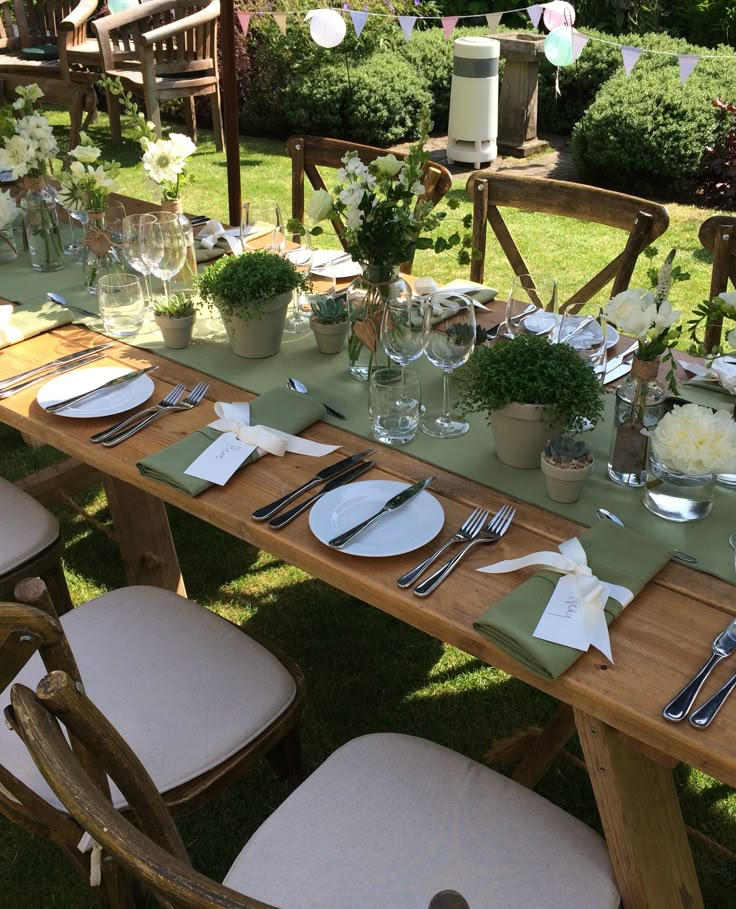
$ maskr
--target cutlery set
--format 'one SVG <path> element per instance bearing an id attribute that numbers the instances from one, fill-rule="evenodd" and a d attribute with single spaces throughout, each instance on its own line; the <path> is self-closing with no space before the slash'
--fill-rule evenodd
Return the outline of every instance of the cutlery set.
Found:
<path id="1" fill-rule="evenodd" d="M 66 355 L 48 363 L 16 375 L 0 382 L 0 399 L 5 399 L 37 383 L 62 374 L 67 371 L 95 362 L 103 357 L 103 351 L 112 347 L 113 343 L 106 343 L 83 351 L 79 351 Z"/>

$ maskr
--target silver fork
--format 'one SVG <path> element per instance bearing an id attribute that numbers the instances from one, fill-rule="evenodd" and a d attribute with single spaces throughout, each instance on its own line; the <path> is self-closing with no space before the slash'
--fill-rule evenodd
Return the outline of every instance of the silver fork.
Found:
<path id="1" fill-rule="evenodd" d="M 184 383 L 174 386 L 168 393 L 157 405 L 146 408 L 115 424 L 90 436 L 90 441 L 94 443 L 100 442 L 119 433 L 132 423 L 135 423 L 145 416 L 168 408 L 177 404 L 181 396 L 185 389 Z"/>
<path id="2" fill-rule="evenodd" d="M 195 386 L 187 397 L 180 403 L 166 408 L 150 415 L 123 432 L 102 442 L 104 447 L 113 447 L 130 438 L 167 413 L 189 410 L 197 406 L 205 396 L 209 388 L 209 382 L 200 382 Z"/>
<path id="3" fill-rule="evenodd" d="M 474 539 L 469 542 L 451 559 L 433 574 L 414 589 L 413 593 L 417 596 L 424 597 L 430 594 L 454 569 L 467 552 L 474 546 L 480 543 L 495 543 L 503 536 L 508 529 L 517 511 L 514 507 L 506 505 L 501 508 L 493 517 L 485 528 Z"/>
<path id="4" fill-rule="evenodd" d="M 489 512 L 479 507 L 471 512 L 452 537 L 421 563 L 400 577 L 396 582 L 401 589 L 411 586 L 440 555 L 455 542 L 469 542 L 480 532 L 489 516 Z"/>

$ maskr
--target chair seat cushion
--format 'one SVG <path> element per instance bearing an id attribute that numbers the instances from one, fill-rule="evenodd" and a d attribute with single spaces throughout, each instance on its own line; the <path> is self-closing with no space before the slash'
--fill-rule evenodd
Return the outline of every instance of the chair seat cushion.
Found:
<path id="1" fill-rule="evenodd" d="M 461 755 L 423 739 L 398 734 L 376 734 L 358 738 L 339 749 L 304 782 L 255 833 L 235 861 L 224 883 L 247 896 L 287 909 L 425 909 L 436 891 L 457 889 L 474 909 L 615 909 L 620 904 L 605 844 L 590 828 L 530 790 Z"/>
<path id="2" fill-rule="evenodd" d="M 124 588 L 99 597 L 64 615 L 61 620 L 77 661 L 88 696 L 108 718 L 141 759 L 161 792 L 166 792 L 203 774 L 240 750 L 283 713 L 297 693 L 293 677 L 272 653 L 227 621 L 191 601 L 163 589 L 141 586 Z M 2 724 L 0 728 L 0 764 L 52 804 L 62 807 L 36 769 L 20 739 Z M 36 653 L 15 679 L 34 689 L 46 671 Z M 9 688 L 0 697 L 2 707 L 9 703 Z M 113 793 L 117 807 L 125 803 L 118 791 Z"/>
<path id="3" fill-rule="evenodd" d="M 33 46 L 21 49 L 20 52 L 21 56 L 31 59 L 54 60 L 59 58 L 58 44 L 46 44 L 48 45 Z"/>
<path id="4" fill-rule="evenodd" d="M 27 493 L 19 489 L 4 478 L 0 478 L 0 547 L 0 577 L 13 571 L 37 555 L 57 540 L 59 535 L 59 526 L 55 517 Z"/>

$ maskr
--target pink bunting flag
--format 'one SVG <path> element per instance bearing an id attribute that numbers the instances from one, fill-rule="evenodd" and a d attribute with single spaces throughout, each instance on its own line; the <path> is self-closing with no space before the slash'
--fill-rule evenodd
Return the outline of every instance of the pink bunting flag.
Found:
<path id="1" fill-rule="evenodd" d="M 237 17 L 244 37 L 247 36 L 250 21 L 252 13 L 247 12 L 237 12 Z"/>
<path id="2" fill-rule="evenodd" d="M 581 33 L 574 29 L 572 30 L 572 52 L 573 60 L 577 60 L 590 39 L 587 35 Z"/>
<path id="3" fill-rule="evenodd" d="M 491 33 L 495 33 L 499 26 L 503 13 L 499 12 L 500 13 L 487 13 L 486 16 L 488 27 Z"/>
<path id="4" fill-rule="evenodd" d="M 287 17 L 286 13 L 271 13 L 273 18 L 281 32 L 285 36 L 286 34 L 286 23 Z"/>
<path id="5" fill-rule="evenodd" d="M 681 83 L 684 84 L 697 65 L 700 59 L 699 55 L 686 54 L 678 55 L 679 72 Z"/>
<path id="6" fill-rule="evenodd" d="M 637 62 L 642 53 L 642 49 L 631 46 L 625 45 L 621 47 L 621 49 L 623 64 L 627 77 L 628 76 Z"/>
<path id="7" fill-rule="evenodd" d="M 409 42 L 411 38 L 411 34 L 417 17 L 411 16 L 399 16 L 398 19 L 406 41 Z"/>
<path id="8" fill-rule="evenodd" d="M 363 11 L 358 11 L 350 10 L 350 15 L 353 23 L 356 36 L 359 38 L 368 18 L 368 13 Z"/>
<path id="9" fill-rule="evenodd" d="M 527 12 L 534 27 L 538 28 L 540 20 L 542 16 L 543 12 L 543 5 L 536 4 L 527 8 Z"/>
<path id="10" fill-rule="evenodd" d="M 442 17 L 441 19 L 445 40 L 449 40 L 453 31 L 456 26 L 460 16 L 455 16 Z"/>

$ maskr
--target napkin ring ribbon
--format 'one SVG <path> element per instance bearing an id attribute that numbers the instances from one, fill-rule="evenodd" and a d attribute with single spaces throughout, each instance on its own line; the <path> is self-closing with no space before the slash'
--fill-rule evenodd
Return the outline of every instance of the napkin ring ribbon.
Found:
<path id="1" fill-rule="evenodd" d="M 250 406 L 246 403 L 231 403 L 217 402 L 214 409 L 219 419 L 209 424 L 210 427 L 222 432 L 233 432 L 242 443 L 258 449 L 259 457 L 266 453 L 282 457 L 287 452 L 319 457 L 332 452 L 341 446 L 320 444 L 267 426 L 250 424 Z"/>
<path id="2" fill-rule="evenodd" d="M 212 250 L 219 239 L 225 236 L 226 231 L 221 222 L 213 219 L 208 221 L 199 233 L 198 238 L 202 247 L 206 249 Z"/>

